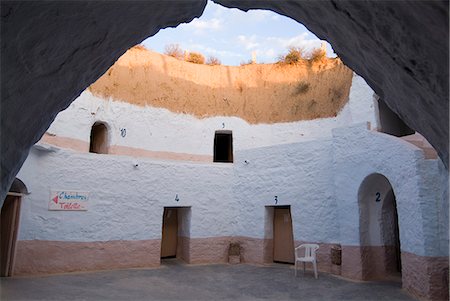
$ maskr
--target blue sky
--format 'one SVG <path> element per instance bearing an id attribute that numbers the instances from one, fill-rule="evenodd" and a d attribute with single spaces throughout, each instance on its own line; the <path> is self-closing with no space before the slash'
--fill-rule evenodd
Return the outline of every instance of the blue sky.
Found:
<path id="1" fill-rule="evenodd" d="M 291 19 L 267 10 L 252 10 L 245 12 L 235 9 L 229 9 L 209 1 L 202 16 L 187 24 L 181 24 L 177 27 L 164 29 L 141 43 L 147 48 L 164 54 L 165 45 L 174 44 L 179 44 L 183 50 L 199 52 L 207 56 L 213 56 L 219 58 L 223 65 L 238 65 L 243 62 L 248 62 L 252 57 L 252 52 L 256 53 L 257 63 L 274 63 L 281 54 L 285 54 L 290 46 L 297 47 L 305 47 L 306 51 L 320 47 L 321 41 L 301 24 Z M 335 56 L 331 47 L 327 42 L 327 50 L 328 56 Z"/>

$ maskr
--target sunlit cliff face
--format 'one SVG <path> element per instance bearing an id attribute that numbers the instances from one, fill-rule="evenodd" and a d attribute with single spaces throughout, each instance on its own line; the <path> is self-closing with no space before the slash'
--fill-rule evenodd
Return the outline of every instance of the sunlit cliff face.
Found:
<path id="1" fill-rule="evenodd" d="M 96 95 L 143 106 L 164 108 L 176 113 L 190 114 L 198 118 L 218 116 L 233 116 L 238 117 L 252 124 L 290 122 L 320 118 L 335 117 L 348 101 L 353 72 L 338 59 L 331 59 L 324 57 L 317 61 L 301 60 L 295 64 L 280 63 L 276 64 L 252 64 L 241 66 L 213 66 L 196 64 L 178 60 L 172 57 L 152 52 L 142 47 L 134 47 L 128 51 L 102 76 L 88 89 Z"/>

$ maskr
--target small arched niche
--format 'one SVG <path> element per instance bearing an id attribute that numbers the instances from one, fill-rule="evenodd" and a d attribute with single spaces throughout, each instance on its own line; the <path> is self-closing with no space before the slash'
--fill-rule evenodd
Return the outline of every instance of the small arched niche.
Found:
<path id="1" fill-rule="evenodd" d="M 398 220 L 397 207 L 394 191 L 388 179 L 383 174 L 375 173 L 366 177 L 362 182 L 358 191 L 358 200 L 360 216 L 359 228 L 361 251 L 362 277 L 364 280 L 381 279 L 390 279 L 393 277 L 401 278 L 401 255 Z"/>
<path id="2" fill-rule="evenodd" d="M 101 122 L 95 122 L 92 127 L 91 129 L 90 140 L 90 146 L 89 151 L 90 153 L 107 154 L 109 149 L 108 129 L 105 123 Z"/>

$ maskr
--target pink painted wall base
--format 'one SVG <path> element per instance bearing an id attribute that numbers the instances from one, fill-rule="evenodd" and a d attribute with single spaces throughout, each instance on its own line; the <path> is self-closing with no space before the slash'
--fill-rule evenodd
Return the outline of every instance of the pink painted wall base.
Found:
<path id="1" fill-rule="evenodd" d="M 406 252 L 401 252 L 401 265 L 402 269 L 401 273 L 402 287 L 414 296 L 430 300 L 448 300 L 449 296 L 449 285 L 448 281 L 449 269 L 449 264 L 448 257 L 430 257 L 420 256 Z M 389 254 L 392 254 L 392 250 L 388 247 L 378 246 L 365 247 L 355 246 L 342 246 L 342 271 L 341 275 L 346 278 L 357 280 L 383 280 L 390 279 L 393 273 L 392 267 L 389 266 Z"/>
<path id="2" fill-rule="evenodd" d="M 153 240 L 125 241 L 85 242 L 67 242 L 57 241 L 23 240 L 17 242 L 17 250 L 13 275 L 27 275 L 40 274 L 63 273 L 79 271 L 89 271 L 111 269 L 148 267 L 155 267 L 160 265 L 160 240 L 157 239 Z"/>
<path id="3" fill-rule="evenodd" d="M 14 271 L 13 275 L 29 275 L 101 270 L 110 269 L 156 267 L 160 265 L 160 250 L 161 242 L 158 238 L 153 240 L 89 242 L 72 242 L 29 240 L 18 241 Z M 179 237 L 178 242 L 177 257 L 190 264 L 207 264 L 228 263 L 228 250 L 231 243 L 239 243 L 241 247 L 240 262 L 254 264 L 269 264 L 273 262 L 273 241 L 269 239 L 224 236 L 220 237 L 197 238 Z M 346 278 L 357 280 L 389 280 L 393 272 L 386 259 L 392 250 L 381 246 L 374 247 L 342 246 L 342 266 L 332 264 L 331 257 L 331 249 L 334 244 L 321 244 L 317 254 L 319 272 L 339 274 Z M 449 264 L 448 257 L 424 257 L 402 251 L 402 284 L 404 289 L 416 297 L 432 300 L 448 300 L 448 282 Z M 303 242 L 296 241 L 296 247 Z"/>

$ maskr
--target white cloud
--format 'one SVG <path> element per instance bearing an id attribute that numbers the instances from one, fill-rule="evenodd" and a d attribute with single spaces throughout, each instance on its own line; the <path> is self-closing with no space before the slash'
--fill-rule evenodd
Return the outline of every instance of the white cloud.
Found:
<path id="1" fill-rule="evenodd" d="M 184 24 L 183 29 L 189 31 L 191 31 L 198 35 L 220 30 L 223 28 L 223 20 L 217 18 L 213 18 L 208 20 L 201 20 L 197 18 L 187 24 Z"/>
<path id="2" fill-rule="evenodd" d="M 271 58 L 275 58 L 277 55 L 276 51 L 272 48 L 267 50 L 266 50 L 264 54 L 265 57 Z"/>
<path id="3" fill-rule="evenodd" d="M 303 47 L 306 51 L 310 51 L 316 48 L 320 48 L 322 41 L 317 38 L 308 38 L 308 33 L 304 33 L 290 38 L 270 37 L 265 38 L 267 44 L 271 45 L 274 47 L 278 46 L 277 48 L 282 49 L 280 50 L 285 51 L 291 47 Z"/>
<path id="4" fill-rule="evenodd" d="M 243 45 L 247 51 L 255 48 L 259 46 L 260 44 L 256 41 L 258 38 L 257 36 L 253 35 L 249 37 L 248 37 L 244 35 L 239 35 L 237 38 L 239 43 Z"/>
<path id="5" fill-rule="evenodd" d="M 272 43 L 282 48 L 297 47 L 303 46 L 307 33 L 303 33 L 301 34 L 290 38 L 274 37 L 267 37 L 265 38 L 268 43 Z"/>
<path id="6" fill-rule="evenodd" d="M 260 22 L 270 18 L 271 17 L 276 14 L 274 12 L 267 10 L 250 10 L 246 13 L 245 18 L 250 19 L 251 22 Z"/>
<path id="7" fill-rule="evenodd" d="M 190 23 L 189 24 L 196 29 L 201 29 L 199 30 L 205 29 L 209 29 L 216 30 L 221 28 L 222 26 L 222 22 L 221 20 L 216 18 L 213 18 L 209 20 L 203 20 L 195 19 Z"/>
<path id="8" fill-rule="evenodd" d="M 321 41 L 307 30 L 303 25 L 270 11 L 258 10 L 251 10 L 246 13 L 237 9 L 229 9 L 208 1 L 204 14 L 200 19 L 194 19 L 191 23 L 181 25 L 175 29 L 171 28 L 163 30 L 155 37 L 155 44 L 166 45 L 172 43 L 178 43 L 183 49 L 200 52 L 207 56 L 212 55 L 222 59 L 224 64 L 237 65 L 240 60 L 251 58 L 252 52 L 256 52 L 258 62 L 275 62 L 279 56 L 287 53 L 289 47 L 303 47 L 308 52 L 321 46 Z M 332 49 L 328 45 L 329 55 L 333 55 Z M 165 49 L 161 45 L 159 49 Z"/>

